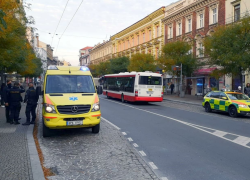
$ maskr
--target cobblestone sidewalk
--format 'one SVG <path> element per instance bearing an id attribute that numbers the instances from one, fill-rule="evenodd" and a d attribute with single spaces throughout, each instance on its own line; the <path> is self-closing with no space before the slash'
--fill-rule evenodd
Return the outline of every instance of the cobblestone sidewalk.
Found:
<path id="1" fill-rule="evenodd" d="M 39 134 L 38 132 L 39 141 L 44 157 L 44 166 L 52 170 L 57 175 L 48 178 L 52 180 L 77 180 L 75 179 L 84 180 L 148 180 L 157 179 L 151 170 L 135 151 L 119 131 L 115 129 L 107 123 L 102 121 L 101 126 L 101 130 L 99 134 L 92 134 L 89 129 L 77 129 L 56 131 L 54 136 L 47 138 L 42 137 L 41 113 L 40 115 Z"/>
<path id="2" fill-rule="evenodd" d="M 169 95 L 164 95 L 164 100 L 172 101 L 177 102 L 191 104 L 196 105 L 200 105 L 200 106 L 202 105 L 203 97 L 201 96 L 185 95 L 185 97 L 181 98 L 177 95 L 175 94 L 172 95 L 168 94 Z"/>
<path id="3" fill-rule="evenodd" d="M 27 140 L 26 131 L 27 133 L 28 126 L 16 125 L 11 125 L 6 123 L 5 112 L 5 108 L 0 107 L 0 115 L 1 113 L 0 120 L 0 180 L 33 180 L 31 169 L 30 157 L 29 154 Z M 25 105 L 22 104 L 22 107 L 20 115 L 21 118 L 20 123 L 25 122 Z"/>

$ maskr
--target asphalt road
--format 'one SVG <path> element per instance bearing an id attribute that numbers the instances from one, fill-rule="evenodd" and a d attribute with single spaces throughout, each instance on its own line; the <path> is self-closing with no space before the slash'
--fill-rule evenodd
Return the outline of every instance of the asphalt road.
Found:
<path id="1" fill-rule="evenodd" d="M 250 180 L 250 118 L 244 118 L 234 119 L 223 113 L 204 113 L 203 107 L 181 104 L 177 105 L 173 103 L 165 101 L 161 103 L 138 104 L 130 103 L 122 103 L 118 100 L 112 99 L 108 99 L 104 96 L 100 96 L 102 117 L 119 127 L 126 137 L 131 141 L 131 145 L 137 144 L 135 147 L 142 156 L 151 166 L 159 176 L 169 180 Z"/>

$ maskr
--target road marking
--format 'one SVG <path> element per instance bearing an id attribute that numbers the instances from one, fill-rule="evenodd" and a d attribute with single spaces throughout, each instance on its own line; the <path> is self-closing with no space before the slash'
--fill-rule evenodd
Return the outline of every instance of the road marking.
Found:
<path id="1" fill-rule="evenodd" d="M 146 156 L 145 152 L 143 151 L 139 151 L 139 152 L 142 156 Z"/>
<path id="2" fill-rule="evenodd" d="M 127 133 L 126 132 L 122 132 L 123 135 L 127 135 Z"/>
<path id="3" fill-rule="evenodd" d="M 250 142 L 250 138 L 242 136 L 240 136 L 233 140 L 233 142 L 234 142 L 241 145 L 245 146 Z"/>
<path id="4" fill-rule="evenodd" d="M 120 128 L 112 123 L 106 119 L 102 117 L 100 118 L 105 121 L 111 125 L 118 130 L 120 130 Z"/>
<path id="5" fill-rule="evenodd" d="M 138 110 L 146 112 L 152 114 L 168 119 L 181 123 L 199 130 L 210 134 L 221 138 L 228 141 L 232 142 L 250 149 L 250 146 L 245 145 L 248 144 L 250 139 L 249 137 L 242 136 L 235 134 L 222 131 L 220 131 L 216 129 L 209 128 L 207 127 L 194 124 L 185 122 L 185 121 L 180 120 L 170 117 L 166 116 L 156 113 L 146 110 L 135 107 L 128 105 L 117 102 L 110 100 L 104 99 L 104 100 L 119 104 L 125 106 Z M 234 140 L 230 140 L 230 139 L 223 137 L 227 134 L 229 134 L 234 135 L 239 137 L 235 139 Z M 208 129 L 212 130 L 215 132 L 210 132 L 206 130 L 205 129 Z"/>
<path id="6" fill-rule="evenodd" d="M 135 143 L 133 143 L 134 148 L 135 147 L 140 147 Z"/>
<path id="7" fill-rule="evenodd" d="M 153 162 L 149 162 L 149 164 L 152 168 L 152 169 L 156 170 L 154 169 L 158 169 L 158 168 Z"/>
<path id="8" fill-rule="evenodd" d="M 166 177 L 162 177 L 161 180 L 168 180 L 168 178 Z"/>
<path id="9" fill-rule="evenodd" d="M 130 141 L 131 143 L 133 140 L 131 137 L 127 139 Z"/>

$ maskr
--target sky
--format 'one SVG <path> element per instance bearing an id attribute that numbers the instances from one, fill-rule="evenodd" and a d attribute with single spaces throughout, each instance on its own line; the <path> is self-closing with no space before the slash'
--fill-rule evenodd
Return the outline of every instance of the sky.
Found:
<path id="1" fill-rule="evenodd" d="M 31 8 L 26 10 L 27 16 L 31 16 L 35 19 L 35 23 L 33 26 L 38 30 L 35 32 L 39 34 L 39 39 L 45 43 L 51 45 L 54 49 L 54 56 L 58 56 L 60 60 L 66 60 L 75 66 L 79 65 L 79 50 L 87 46 L 93 46 L 104 40 L 109 40 L 110 36 L 115 34 L 133 24 L 159 8 L 168 5 L 177 0 L 68 0 L 25 0 L 25 2 L 31 4 Z M 66 7 L 63 17 L 62 15 L 65 5 Z M 81 3 L 80 7 L 76 14 L 75 13 L 78 8 Z M 59 25 L 58 25 L 60 18 L 62 19 Z M 75 14 L 74 18 L 72 20 L 73 14 Z"/>

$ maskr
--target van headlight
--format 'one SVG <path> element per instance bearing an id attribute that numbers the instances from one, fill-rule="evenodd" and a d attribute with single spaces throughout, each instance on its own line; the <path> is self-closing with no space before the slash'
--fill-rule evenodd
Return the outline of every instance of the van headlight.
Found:
<path id="1" fill-rule="evenodd" d="M 45 111 L 49 113 L 56 113 L 54 105 L 46 104 L 45 105 Z"/>
<path id="2" fill-rule="evenodd" d="M 93 103 L 92 112 L 99 111 L 100 109 L 100 104 L 99 103 L 95 103 L 94 105 Z"/>

